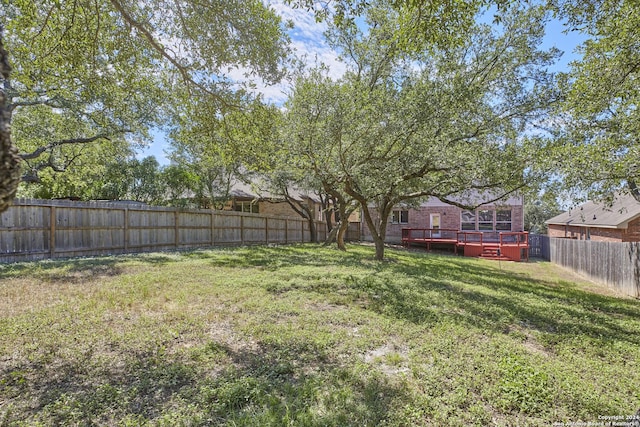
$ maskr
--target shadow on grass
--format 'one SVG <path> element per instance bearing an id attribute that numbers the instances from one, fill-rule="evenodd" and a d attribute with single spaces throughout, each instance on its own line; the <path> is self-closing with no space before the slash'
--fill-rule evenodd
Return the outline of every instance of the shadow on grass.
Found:
<path id="1" fill-rule="evenodd" d="M 73 282 L 75 276 L 117 276 L 125 270 L 123 266 L 130 262 L 145 265 L 161 266 L 182 261 L 188 259 L 210 261 L 210 265 L 217 267 L 255 267 L 273 271 L 287 267 L 312 266 L 318 267 L 331 266 L 362 266 L 364 262 L 370 269 L 379 270 L 381 264 L 373 260 L 373 256 L 365 258 L 358 246 L 353 246 L 353 250 L 346 252 L 324 250 L 319 246 L 311 244 L 293 244 L 285 245 L 218 247 L 161 252 L 101 256 L 82 258 L 62 258 L 50 260 L 32 261 L 0 265 L 0 279 L 17 277 L 24 275 L 40 274 L 44 278 L 51 277 L 53 281 L 62 281 L 68 278 Z"/>
<path id="2" fill-rule="evenodd" d="M 180 258 L 174 253 L 151 253 L 143 254 L 79 258 L 65 258 L 50 260 L 34 261 L 0 265 L 0 280 L 28 275 L 40 279 L 44 282 L 57 283 L 68 283 L 75 284 L 84 282 L 83 278 L 96 277 L 108 277 L 121 275 L 125 270 L 124 265 L 131 260 L 144 265 L 154 265 L 158 266 L 178 262 Z"/>
<path id="3" fill-rule="evenodd" d="M 403 386 L 390 382 L 384 375 L 344 368 L 328 358 L 324 350 L 305 342 L 298 341 L 265 344 L 253 350 L 238 350 L 212 340 L 198 349 L 197 359 L 169 354 L 161 347 L 127 356 L 125 366 L 96 366 L 92 359 L 68 361 L 57 365 L 53 376 L 48 376 L 43 366 L 17 366 L 0 374 L 12 380 L 2 382 L 1 394 L 12 411 L 4 415 L 5 423 L 42 423 L 48 425 L 94 425 L 117 424 L 139 425 L 149 422 L 164 425 L 298 425 L 319 426 L 378 425 L 386 419 L 394 406 L 404 404 L 409 398 Z M 30 408 L 20 408 L 18 402 L 21 396 L 27 397 Z M 203 370 L 202 358 L 213 362 L 209 371 Z"/>
<path id="4" fill-rule="evenodd" d="M 13 423 L 55 425 L 139 425 L 147 422 L 168 425 L 370 425 L 381 424 L 412 398 L 403 383 L 383 375 L 370 367 L 358 369 L 357 363 L 334 360 L 327 350 L 302 338 L 285 340 L 276 338 L 253 347 L 239 348 L 213 341 L 199 344 L 198 351 L 174 350 L 171 339 L 152 348 L 128 350 L 115 348 L 97 358 L 91 351 L 79 358 L 55 348 L 21 361 L 8 358 L 0 362 L 0 398 L 3 410 L 14 408 L 4 419 L 9 426 Z M 603 296 L 501 270 L 475 260 L 389 250 L 387 262 L 373 262 L 371 248 L 354 247 L 347 254 L 308 246 L 260 247 L 200 251 L 135 258 L 136 262 L 160 265 L 188 258 L 204 260 L 204 265 L 261 268 L 272 272 L 284 267 L 321 267 L 308 273 L 310 277 L 296 280 L 296 287 L 278 286 L 267 289 L 274 298 L 284 298 L 288 292 L 306 292 L 334 297 L 338 292 L 358 303 L 352 309 L 365 308 L 386 316 L 428 326 L 439 323 L 457 324 L 486 333 L 509 334 L 514 325 L 553 337 L 548 342 L 587 338 L 602 343 L 620 341 L 637 346 L 640 342 L 640 305 L 636 301 Z M 120 258 L 70 260 L 66 271 L 79 272 L 118 269 Z M 333 266 L 345 268 L 326 281 L 315 280 Z M 614 402 L 611 407 L 601 408 L 602 413 L 617 413 Z"/>
<path id="5" fill-rule="evenodd" d="M 578 336 L 607 341 L 622 341 L 640 346 L 640 304 L 634 300 L 605 296 L 580 290 L 568 284 L 558 284 L 491 267 L 474 259 L 391 250 L 387 251 L 388 261 L 368 264 L 367 251 L 360 248 L 349 252 L 336 254 L 326 251 L 311 260 L 309 253 L 298 249 L 285 247 L 275 252 L 266 248 L 255 251 L 247 259 L 248 265 L 309 265 L 353 267 L 354 274 L 328 280 L 316 278 L 294 286 L 268 287 L 269 292 L 279 294 L 291 290 L 312 292 L 332 297 L 339 293 L 349 293 L 355 301 L 364 294 L 367 298 L 367 307 L 383 314 L 420 324 L 451 322 L 498 333 L 507 333 L 514 327 L 535 330 L 567 339 Z"/>
<path id="6" fill-rule="evenodd" d="M 309 249 L 320 249 L 317 245 L 286 245 L 219 247 L 162 252 L 157 252 L 98 257 L 76 258 L 63 258 L 51 260 L 32 261 L 0 265 L 0 279 L 19 277 L 23 275 L 39 275 L 51 282 L 59 282 L 68 279 L 72 282 L 77 282 L 77 277 L 104 276 L 117 276 L 125 270 L 123 266 L 130 262 L 145 265 L 161 266 L 182 261 L 186 259 L 209 261 L 212 266 L 245 267 L 254 267 L 271 270 L 295 266 L 327 266 L 331 265 L 352 266 L 361 266 L 363 261 L 361 253 L 329 251 L 314 251 Z M 370 259 L 371 267 L 376 268 L 377 263 Z"/>
<path id="7" fill-rule="evenodd" d="M 279 295 L 291 290 L 311 292 L 333 296 L 338 292 L 349 295 L 355 300 L 364 294 L 369 302 L 368 307 L 379 312 L 416 323 L 455 322 L 496 332 L 509 331 L 514 325 L 550 334 L 587 336 L 596 339 L 620 340 L 639 345 L 638 320 L 640 316 L 640 304 L 636 301 L 605 296 L 495 268 L 473 259 L 388 249 L 386 262 L 373 261 L 373 248 L 351 244 L 347 253 L 308 245 L 263 246 L 220 248 L 173 253 L 155 253 L 132 256 L 76 259 L 11 265 L 0 268 L 0 279 L 33 273 L 53 281 L 79 282 L 88 276 L 111 276 L 121 274 L 128 260 L 138 263 L 160 266 L 190 259 L 201 260 L 208 266 L 239 268 L 251 267 L 271 271 L 287 268 L 314 267 L 319 269 L 301 275 L 295 283 L 269 284 L 267 291 Z M 340 267 L 339 271 L 324 281 L 322 274 L 333 267 Z M 353 275 L 344 272 L 353 271 Z"/>
<path id="8" fill-rule="evenodd" d="M 548 333 L 586 336 L 596 339 L 625 341 L 636 345 L 640 344 L 639 326 L 640 304 L 633 300 L 604 296 L 506 271 L 488 267 L 476 261 L 451 257 L 424 257 L 421 262 L 389 264 L 388 268 L 394 276 L 405 275 L 412 278 L 414 285 L 410 287 L 399 286 L 395 281 L 378 281 L 373 291 L 383 293 L 384 297 L 377 299 L 383 307 L 389 307 L 394 314 L 418 323 L 424 319 L 434 320 L 444 317 L 452 321 L 497 332 L 508 330 L 509 325 L 514 324 Z M 434 304 L 441 307 L 432 308 Z"/>
<path id="9" fill-rule="evenodd" d="M 249 246 L 227 247 L 219 247 L 203 250 L 187 252 L 182 256 L 191 259 L 208 260 L 213 267 L 254 267 L 270 271 L 275 271 L 282 268 L 299 267 L 329 267 L 333 266 L 350 267 L 361 267 L 365 266 L 373 270 L 379 270 L 387 261 L 381 263 L 374 260 L 373 253 L 365 247 L 358 245 L 350 245 L 349 250 L 345 252 L 323 247 L 316 244 L 290 244 L 286 245 Z"/>

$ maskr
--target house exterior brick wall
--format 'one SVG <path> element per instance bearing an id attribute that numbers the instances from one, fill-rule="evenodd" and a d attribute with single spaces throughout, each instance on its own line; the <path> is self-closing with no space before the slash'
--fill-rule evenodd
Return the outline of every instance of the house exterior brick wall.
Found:
<path id="1" fill-rule="evenodd" d="M 283 201 L 275 202 L 259 201 L 259 212 L 262 214 L 278 216 L 291 217 L 299 218 L 299 215 L 291 207 L 288 203 Z"/>
<path id="2" fill-rule="evenodd" d="M 408 223 L 405 224 L 401 223 L 395 224 L 390 222 L 387 226 L 386 242 L 397 243 L 401 242 L 402 228 L 431 228 L 431 214 L 440 214 L 441 226 L 442 229 L 460 229 L 460 215 L 461 209 L 453 206 L 442 207 L 425 207 L 417 209 L 408 209 L 409 213 Z M 371 234 L 365 221 L 363 223 L 363 233 L 365 240 L 371 240 Z M 378 218 L 377 211 L 371 211 L 375 222 Z M 393 210 L 407 210 L 406 208 L 398 207 Z"/>
<path id="3" fill-rule="evenodd" d="M 285 216 L 299 218 L 299 214 L 285 201 L 278 201 L 274 202 L 264 201 L 259 201 L 259 212 L 264 214 L 278 216 Z M 322 206 L 320 203 L 307 199 L 305 203 L 308 205 L 314 214 L 314 218 L 319 221 L 324 221 L 324 215 L 322 210 Z"/>
<path id="4" fill-rule="evenodd" d="M 431 219 L 431 214 L 440 214 L 441 229 L 446 229 L 461 230 L 461 215 L 464 209 L 439 202 L 426 203 L 417 208 L 413 208 L 409 209 L 395 206 L 393 210 L 408 210 L 408 223 L 387 223 L 386 241 L 389 243 L 400 243 L 403 228 L 432 228 Z M 494 210 L 511 209 L 511 231 L 524 231 L 524 209 L 522 204 L 521 204 L 503 205 L 485 205 L 478 208 L 479 210 L 483 209 Z M 364 240 L 372 240 L 370 231 L 365 221 L 363 221 L 362 228 L 362 232 Z M 375 223 L 378 218 L 378 214 L 375 209 L 371 209 L 371 213 Z"/>
<path id="5" fill-rule="evenodd" d="M 625 242 L 640 242 L 640 218 L 636 219 L 636 220 L 629 222 L 629 224 L 625 234 L 623 238 Z"/>
<path id="6" fill-rule="evenodd" d="M 636 242 L 640 241 L 640 218 L 629 223 L 626 229 L 592 227 L 572 226 L 568 226 L 553 224 L 548 224 L 548 234 L 550 237 L 563 238 L 568 238 L 580 240 L 586 240 L 612 242 Z"/>

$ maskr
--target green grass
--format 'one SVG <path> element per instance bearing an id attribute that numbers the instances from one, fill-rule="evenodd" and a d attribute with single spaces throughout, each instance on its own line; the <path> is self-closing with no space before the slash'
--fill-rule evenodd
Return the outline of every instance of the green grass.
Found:
<path id="1" fill-rule="evenodd" d="M 640 302 L 605 292 L 548 263 L 505 263 L 388 249 L 386 262 L 373 261 L 373 247 L 351 245 L 347 253 L 308 245 L 277 247 L 257 247 L 18 264 L 0 266 L 0 425 L 48 426 L 53 425 L 184 426 L 215 425 L 376 426 L 547 425 L 557 423 L 598 422 L 601 416 L 632 415 L 640 406 Z"/>

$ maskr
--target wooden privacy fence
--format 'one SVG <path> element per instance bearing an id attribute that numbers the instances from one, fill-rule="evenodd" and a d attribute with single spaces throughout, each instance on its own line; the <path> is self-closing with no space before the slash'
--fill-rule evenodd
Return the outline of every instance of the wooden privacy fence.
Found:
<path id="1" fill-rule="evenodd" d="M 194 248 L 200 247 L 263 244 L 282 244 L 311 241 L 308 221 L 301 218 L 280 217 L 230 211 L 190 210 L 173 208 L 153 207 L 135 203 L 109 202 L 82 202 L 18 199 L 13 206 L 0 215 L 0 262 L 10 262 L 62 257 L 85 256 Z M 326 237 L 326 224 L 317 220 L 316 227 L 319 241 Z"/>
<path id="2" fill-rule="evenodd" d="M 640 297 L 640 242 L 606 242 L 551 238 L 550 247 L 551 261 L 586 276 L 592 280 L 606 285 L 628 295 L 635 297 Z"/>

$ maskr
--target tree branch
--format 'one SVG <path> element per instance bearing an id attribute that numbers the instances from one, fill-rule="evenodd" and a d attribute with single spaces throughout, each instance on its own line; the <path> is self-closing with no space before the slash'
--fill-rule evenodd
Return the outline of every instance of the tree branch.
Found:
<path id="1" fill-rule="evenodd" d="M 200 83 L 194 80 L 190 74 L 188 68 L 179 63 L 179 61 L 168 53 L 166 49 L 156 40 L 151 32 L 141 23 L 134 19 L 132 15 L 128 13 L 119 0 L 110 0 L 110 2 L 121 15 L 126 22 L 136 29 L 151 46 L 158 53 L 172 64 L 178 71 L 184 80 L 186 82 L 198 88 L 214 98 L 223 105 L 227 107 L 239 108 L 238 106 L 230 104 L 218 94 L 210 90 Z"/>
<path id="2" fill-rule="evenodd" d="M 24 160 L 31 160 L 37 158 L 41 155 L 47 151 L 59 146 L 73 144 L 84 144 L 96 141 L 96 140 L 103 139 L 110 140 L 109 135 L 105 134 L 99 134 L 94 136 L 86 138 L 78 138 L 68 139 L 56 141 L 50 143 L 45 146 L 37 148 L 37 149 L 30 153 L 23 153 L 19 154 L 20 158 Z"/>
<path id="3" fill-rule="evenodd" d="M 32 106 L 43 105 L 48 106 L 54 108 L 64 108 L 64 105 L 57 103 L 52 99 L 45 99 L 43 100 L 23 101 L 13 102 L 6 107 L 10 110 L 8 111 L 13 111 L 19 107 L 27 107 Z"/>
<path id="4" fill-rule="evenodd" d="M 521 184 L 508 191 L 504 192 L 499 196 L 487 201 L 481 203 L 476 205 L 470 205 L 454 201 L 450 199 L 446 196 L 435 196 L 440 200 L 445 203 L 468 210 L 475 210 L 477 207 L 497 202 L 514 193 L 524 188 L 525 184 Z M 481 186 L 474 186 L 470 188 L 477 189 L 484 189 L 495 188 L 499 185 L 494 184 L 493 185 Z"/>

